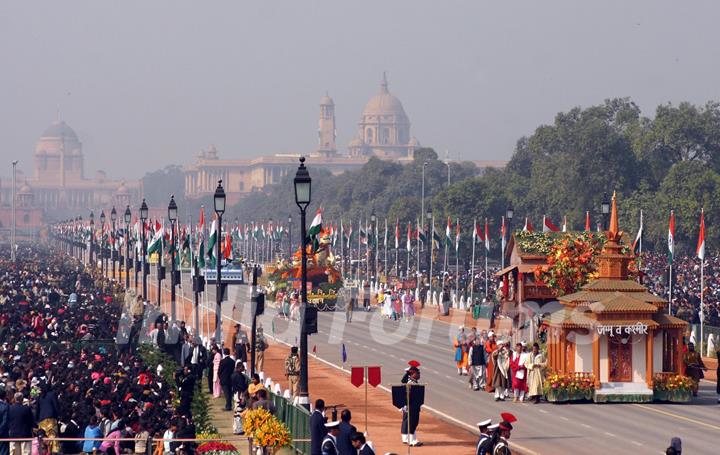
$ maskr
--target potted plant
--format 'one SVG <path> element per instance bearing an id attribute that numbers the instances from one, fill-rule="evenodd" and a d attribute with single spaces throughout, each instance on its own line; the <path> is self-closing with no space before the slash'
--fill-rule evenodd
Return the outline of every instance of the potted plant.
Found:
<path id="1" fill-rule="evenodd" d="M 653 400 L 675 402 L 689 402 L 692 398 L 692 381 L 688 376 L 678 375 L 656 374 L 653 379 Z"/>
<path id="2" fill-rule="evenodd" d="M 594 375 L 591 373 L 580 373 L 564 374 L 550 373 L 546 378 L 544 384 L 544 389 L 545 397 L 548 402 L 566 402 L 592 400 L 594 393 Z"/>

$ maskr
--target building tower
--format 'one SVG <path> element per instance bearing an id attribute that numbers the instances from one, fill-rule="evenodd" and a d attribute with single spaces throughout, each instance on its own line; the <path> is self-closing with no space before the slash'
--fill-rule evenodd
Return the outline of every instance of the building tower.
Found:
<path id="1" fill-rule="evenodd" d="M 333 156 L 337 153 L 335 120 L 334 103 L 331 97 L 326 94 L 321 98 L 320 105 L 320 113 L 318 125 L 318 153 L 326 157 Z"/>

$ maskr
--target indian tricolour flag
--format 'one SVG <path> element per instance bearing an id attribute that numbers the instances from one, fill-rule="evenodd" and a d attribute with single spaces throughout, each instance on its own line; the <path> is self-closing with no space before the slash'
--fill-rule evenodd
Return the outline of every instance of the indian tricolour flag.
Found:
<path id="1" fill-rule="evenodd" d="M 319 244 L 319 235 L 322 229 L 322 209 L 318 209 L 307 232 L 307 241 L 312 244 L 313 251 L 317 251 Z"/>
<path id="2" fill-rule="evenodd" d="M 149 245 L 148 244 L 147 254 L 150 255 L 156 252 L 160 251 L 162 244 L 164 231 L 163 227 L 160 223 L 156 221 L 155 232 L 151 241 Z"/>
<path id="3" fill-rule="evenodd" d="M 701 209 L 700 227 L 699 232 L 697 248 L 696 252 L 698 258 L 704 261 L 705 253 L 705 242 L 704 238 L 705 232 L 704 214 L 704 210 Z"/>
<path id="4" fill-rule="evenodd" d="M 669 219 L 668 242 L 668 259 L 670 264 L 672 264 L 674 252 L 674 244 L 675 222 L 674 211 L 671 210 L 670 221 Z"/>
<path id="5" fill-rule="evenodd" d="M 217 229 L 217 220 L 218 219 L 214 218 L 211 225 L 209 236 L 208 240 L 207 255 L 211 260 L 214 260 L 215 256 L 214 252 L 214 248 L 218 240 Z"/>
<path id="6" fill-rule="evenodd" d="M 197 254 L 198 267 L 203 268 L 205 267 L 205 250 L 204 246 L 205 244 L 204 240 L 205 218 L 204 211 L 204 207 L 201 206 L 198 226 L 197 227 L 197 238 L 198 246 L 196 256 Z"/>
<path id="7" fill-rule="evenodd" d="M 452 247 L 452 243 L 451 232 L 452 231 L 451 224 L 451 218 L 448 216 L 446 228 L 445 233 L 446 246 L 448 249 Z"/>

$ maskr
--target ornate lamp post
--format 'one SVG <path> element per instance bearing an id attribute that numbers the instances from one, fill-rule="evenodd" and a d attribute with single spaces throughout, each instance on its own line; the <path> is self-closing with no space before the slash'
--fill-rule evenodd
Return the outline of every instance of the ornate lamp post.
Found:
<path id="1" fill-rule="evenodd" d="M 125 288 L 129 289 L 130 285 L 129 270 L 129 245 L 130 239 L 129 228 L 131 220 L 131 212 L 128 204 L 124 213 L 125 229 L 125 244 L 126 248 L 125 255 Z M 135 276 L 136 285 L 137 283 L 137 273 Z"/>
<path id="2" fill-rule="evenodd" d="M 147 256 L 146 238 L 145 231 L 145 224 L 148 218 L 148 207 L 146 203 L 145 199 L 143 199 L 140 209 L 140 217 L 142 225 L 141 230 L 141 246 L 142 268 L 142 274 L 143 300 L 147 301 L 147 296 L 148 292 L 147 285 L 147 273 L 148 271 L 146 266 Z"/>
<path id="3" fill-rule="evenodd" d="M 377 218 L 373 210 L 370 217 L 371 225 L 371 232 L 373 233 L 368 233 L 368 240 L 372 239 L 371 243 L 373 246 L 370 251 L 368 259 L 368 264 L 371 264 L 372 278 L 375 282 L 376 287 L 377 285 L 377 273 L 376 260 L 378 252 L 377 238 L 376 231 L 377 227 L 376 222 L 377 222 Z"/>
<path id="4" fill-rule="evenodd" d="M 300 219 L 301 239 L 300 245 L 301 249 L 301 319 L 300 352 L 301 361 L 300 370 L 298 403 L 303 406 L 309 409 L 308 380 L 308 332 L 307 321 L 309 312 L 307 298 L 307 258 L 306 245 L 307 241 L 306 226 L 306 210 L 311 201 L 311 178 L 307 169 L 304 164 L 306 157 L 299 157 L 300 165 L 296 173 L 294 180 L 295 201 L 300 210 L 301 220 Z"/>
<path id="5" fill-rule="evenodd" d="M 105 227 L 106 215 L 104 214 L 104 210 L 101 210 L 100 220 L 101 222 L 101 243 L 100 247 L 101 257 L 101 273 L 105 276 L 107 271 L 106 267 L 105 256 Z"/>
<path id="6" fill-rule="evenodd" d="M 430 300 L 428 303 L 432 304 L 432 266 L 433 232 L 434 226 L 430 226 L 433 222 L 431 209 L 428 209 L 426 215 L 427 225 L 428 227 L 426 235 L 426 240 L 428 243 L 426 250 L 427 260 L 428 292 L 427 292 L 425 301 Z"/>
<path id="7" fill-rule="evenodd" d="M 216 297 L 215 320 L 215 343 L 221 344 L 221 325 L 222 317 L 221 310 L 222 294 L 221 271 L 222 216 L 225 211 L 226 197 L 222 184 L 222 180 L 218 180 L 218 185 L 214 194 L 214 210 L 218 217 L 216 251 Z"/>
<path id="8" fill-rule="evenodd" d="M 175 260 L 176 254 L 175 224 L 177 220 L 178 210 L 177 205 L 174 199 L 174 195 L 171 195 L 171 199 L 168 208 L 168 218 L 171 223 L 170 259 L 171 263 L 171 320 L 176 321 L 176 289 L 175 270 L 176 272 Z"/>
<path id="9" fill-rule="evenodd" d="M 603 198 L 601 204 L 601 210 L 603 222 L 603 230 L 607 230 L 608 228 L 608 218 L 610 211 L 610 203 L 608 199 L 607 193 L 603 192 Z"/>
<path id="10" fill-rule="evenodd" d="M 115 242 L 117 241 L 116 236 L 116 229 L 117 213 L 115 208 L 113 205 L 111 212 L 112 231 L 111 233 L 113 241 L 111 252 L 111 258 L 112 276 L 113 282 L 116 278 L 115 264 L 116 260 L 116 251 Z"/>
<path id="11" fill-rule="evenodd" d="M 89 262 L 91 263 L 93 268 L 97 265 L 93 264 L 94 246 L 94 214 L 92 210 L 89 217 L 90 235 Z"/>

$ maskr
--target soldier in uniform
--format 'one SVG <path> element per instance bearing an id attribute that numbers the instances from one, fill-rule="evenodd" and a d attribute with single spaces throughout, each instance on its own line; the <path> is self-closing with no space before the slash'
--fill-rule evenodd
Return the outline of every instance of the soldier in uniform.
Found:
<path id="1" fill-rule="evenodd" d="M 488 429 L 492 423 L 492 419 L 487 419 L 477 423 L 480 435 L 478 443 L 476 447 L 476 455 L 483 455 L 487 453 L 486 448 L 488 444 L 487 440 L 492 438 L 492 434 Z"/>
<path id="2" fill-rule="evenodd" d="M 508 440 L 510 437 L 511 432 L 513 428 L 511 423 L 506 421 L 502 421 L 499 425 L 498 431 L 499 433 L 499 437 L 497 443 L 496 443 L 492 453 L 494 455 L 511 455 L 511 449 L 510 451 Z"/>
<path id="3" fill-rule="evenodd" d="M 402 410 L 403 414 L 401 426 L 401 430 L 402 442 L 411 446 L 422 446 L 421 442 L 417 441 L 415 433 L 419 422 L 420 410 L 420 406 L 410 406 L 409 411 L 406 405 Z M 403 381 L 404 383 L 407 376 L 407 383 L 412 384 L 419 384 L 420 372 L 417 366 L 419 363 L 415 361 L 411 361 L 410 366 L 406 371 Z"/>
<path id="4" fill-rule="evenodd" d="M 335 421 L 324 424 L 328 432 L 323 441 L 321 447 L 321 455 L 339 455 L 338 452 L 336 439 L 340 431 L 339 427 L 340 423 L 339 421 Z"/>
<path id="5" fill-rule="evenodd" d="M 296 397 L 299 383 L 300 363 L 297 346 L 292 346 L 290 354 L 286 359 L 285 364 L 285 374 L 288 380 L 290 393 L 291 393 L 292 397 Z"/>

